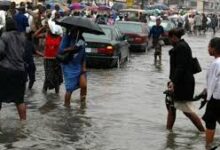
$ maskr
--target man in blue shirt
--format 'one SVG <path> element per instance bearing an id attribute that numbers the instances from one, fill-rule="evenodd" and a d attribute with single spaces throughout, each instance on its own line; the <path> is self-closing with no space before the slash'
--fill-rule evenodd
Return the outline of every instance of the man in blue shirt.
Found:
<path id="1" fill-rule="evenodd" d="M 25 8 L 24 7 L 20 7 L 19 9 L 19 13 L 17 15 L 16 13 L 15 20 L 17 24 L 17 30 L 20 32 L 25 32 L 26 31 L 26 27 L 30 26 L 29 25 L 28 22 L 28 18 L 24 15 L 25 13 Z"/>
<path id="2" fill-rule="evenodd" d="M 156 25 L 155 25 L 151 28 L 148 38 L 149 36 L 149 40 L 152 36 L 152 48 L 155 48 L 155 52 L 154 57 L 155 55 L 155 62 L 157 58 L 158 55 L 159 57 L 160 62 L 161 60 L 161 45 L 158 45 L 159 39 L 160 37 L 164 35 L 164 30 L 162 26 L 161 25 L 160 26 L 161 22 L 160 18 L 157 18 L 156 21 Z"/>
<path id="3" fill-rule="evenodd" d="M 161 25 L 160 26 L 161 22 L 160 18 L 157 18 L 156 21 L 156 25 L 154 25 L 151 29 L 148 37 L 151 38 L 152 37 L 153 42 L 152 40 L 153 46 L 154 47 L 155 47 L 160 37 L 163 36 L 164 32 L 164 30 L 162 26 Z"/>

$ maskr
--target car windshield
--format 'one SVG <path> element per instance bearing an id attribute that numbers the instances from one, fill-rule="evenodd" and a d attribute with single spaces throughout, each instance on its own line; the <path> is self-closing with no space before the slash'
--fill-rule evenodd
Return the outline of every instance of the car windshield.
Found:
<path id="1" fill-rule="evenodd" d="M 112 38 L 111 29 L 109 28 L 102 28 L 103 32 L 104 30 L 105 35 L 99 35 L 87 33 L 83 33 L 83 38 L 84 36 L 85 40 L 90 39 L 104 39 L 111 40 Z"/>
<path id="2" fill-rule="evenodd" d="M 139 24 L 125 23 L 118 23 L 118 25 L 119 29 L 123 32 L 138 33 L 142 33 L 142 26 Z"/>

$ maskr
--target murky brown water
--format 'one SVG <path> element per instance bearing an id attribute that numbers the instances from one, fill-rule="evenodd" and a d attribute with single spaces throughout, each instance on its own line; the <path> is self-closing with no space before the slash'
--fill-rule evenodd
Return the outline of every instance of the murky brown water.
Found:
<path id="1" fill-rule="evenodd" d="M 67 109 L 63 107 L 63 102 L 64 90 L 62 85 L 60 96 L 56 96 L 52 91 L 45 95 L 41 92 L 44 76 L 42 64 L 42 59 L 37 58 L 37 80 L 33 91 L 27 93 L 26 101 L 28 104 L 28 119 L 26 124 L 22 125 L 18 120 L 17 112 L 13 104 L 4 104 L 0 116 L 0 149 L 4 150 L 8 149 L 13 150 L 191 150 L 200 150 L 204 149 L 204 134 L 200 134 L 188 119 L 180 112 L 178 112 L 176 121 L 173 132 L 169 132 L 165 129 L 166 121 L 166 109 L 164 103 L 164 95 L 162 94 L 166 87 L 166 82 L 168 81 L 169 67 L 169 60 L 168 51 L 171 47 L 164 47 L 163 52 L 162 65 L 154 65 L 153 51 L 139 54 L 132 54 L 129 62 L 120 69 L 99 70 L 89 69 L 88 74 L 88 108 L 84 109 L 80 109 L 79 100 L 79 91 L 74 92 L 73 96 L 71 109 Z M 205 37 L 190 37 L 186 36 L 185 38 L 190 44 L 193 50 L 193 54 L 199 58 L 204 71 L 196 76 L 196 92 L 200 92 L 205 85 L 205 78 L 206 70 L 212 59 L 208 56 L 207 49 L 208 42 L 211 36 L 209 35 Z M 216 140 L 219 141 L 220 130 L 217 128 Z M 201 117 L 205 110 L 200 110 L 199 114 Z M 199 102 L 194 103 L 199 107 Z"/>

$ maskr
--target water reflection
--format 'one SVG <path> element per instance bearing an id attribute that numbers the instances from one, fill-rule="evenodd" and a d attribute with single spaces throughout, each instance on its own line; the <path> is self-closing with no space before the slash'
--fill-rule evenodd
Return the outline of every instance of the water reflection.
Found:
<path id="1" fill-rule="evenodd" d="M 154 62 L 155 68 L 158 69 L 156 70 L 160 72 L 162 69 L 162 63 L 160 62 L 156 62 L 158 61 Z"/>
<path id="2" fill-rule="evenodd" d="M 183 149 L 192 150 L 199 149 L 197 145 L 198 144 L 200 144 L 200 149 L 204 149 L 204 133 L 200 133 L 193 130 L 194 131 L 187 131 L 180 129 L 174 132 L 175 131 L 172 131 L 167 133 L 165 148 L 166 150 L 170 150 Z"/>
<path id="3" fill-rule="evenodd" d="M 177 134 L 176 134 L 173 132 L 168 132 L 166 139 L 166 143 L 165 150 L 174 149 L 177 147 L 175 139 L 176 139 Z"/>
<path id="4" fill-rule="evenodd" d="M 13 118 L 9 118 L 1 120 L 0 131 L 0 143 L 4 145 L 4 147 L 9 149 L 14 147 L 13 144 L 14 143 L 18 141 L 20 141 L 26 139 L 29 135 L 30 133 L 27 131 L 25 126 L 25 122 L 21 122 L 17 120 L 13 120 Z"/>
<path id="5" fill-rule="evenodd" d="M 50 125 L 50 127 L 53 131 L 58 133 L 62 136 L 65 137 L 62 141 L 62 143 L 65 143 L 69 145 L 69 147 L 80 149 L 84 149 L 84 148 L 89 146 L 92 141 L 92 138 L 93 140 L 94 136 L 89 134 L 92 132 L 88 130 L 92 127 L 91 122 L 91 118 L 86 115 L 86 109 L 81 109 L 79 106 L 79 108 L 60 110 L 60 113 L 58 114 L 50 114 L 52 115 L 56 115 L 56 118 L 60 118 L 56 120 L 56 124 L 54 124 Z"/>
<path id="6" fill-rule="evenodd" d="M 59 95 L 55 94 L 47 94 L 45 95 L 46 103 L 39 108 L 39 111 L 43 114 L 45 114 L 57 108 L 60 104 L 60 99 L 61 99 Z"/>

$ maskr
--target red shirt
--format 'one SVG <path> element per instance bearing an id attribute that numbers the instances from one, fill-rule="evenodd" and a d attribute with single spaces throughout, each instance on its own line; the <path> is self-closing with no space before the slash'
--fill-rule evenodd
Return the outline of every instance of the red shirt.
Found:
<path id="1" fill-rule="evenodd" d="M 58 52 L 59 47 L 62 39 L 61 36 L 54 37 L 49 34 L 47 34 L 45 40 L 45 44 L 44 57 L 49 58 L 55 58 Z"/>

